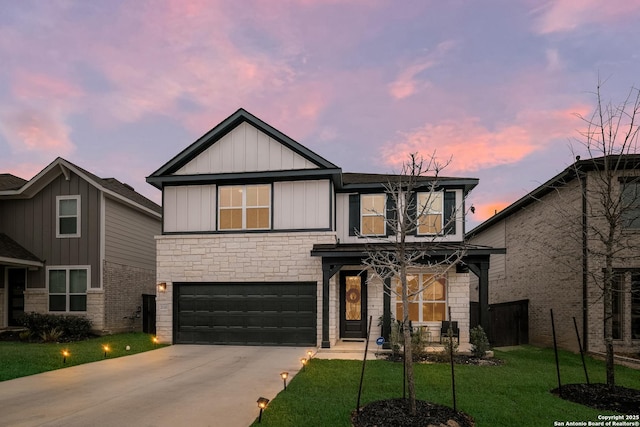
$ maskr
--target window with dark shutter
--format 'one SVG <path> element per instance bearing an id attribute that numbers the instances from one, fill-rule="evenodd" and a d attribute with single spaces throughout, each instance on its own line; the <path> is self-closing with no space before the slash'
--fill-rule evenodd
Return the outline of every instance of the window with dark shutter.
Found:
<path id="1" fill-rule="evenodd" d="M 356 236 L 360 229 L 360 194 L 354 194 L 349 196 L 349 236 Z"/>

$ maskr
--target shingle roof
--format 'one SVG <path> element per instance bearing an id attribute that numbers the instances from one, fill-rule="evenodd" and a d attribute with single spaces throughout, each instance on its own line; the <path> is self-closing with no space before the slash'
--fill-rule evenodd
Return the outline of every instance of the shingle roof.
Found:
<path id="1" fill-rule="evenodd" d="M 42 261 L 37 257 L 29 251 L 16 242 L 4 233 L 0 233 L 0 258 L 7 258 L 41 263 Z"/>
<path id="2" fill-rule="evenodd" d="M 11 174 L 6 173 L 2 173 L 0 176 L 0 191 L 5 190 L 15 190 L 23 186 L 27 181 Z"/>

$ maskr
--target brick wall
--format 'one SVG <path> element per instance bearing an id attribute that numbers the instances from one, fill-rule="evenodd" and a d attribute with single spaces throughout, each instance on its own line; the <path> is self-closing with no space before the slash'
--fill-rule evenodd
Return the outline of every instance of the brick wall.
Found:
<path id="1" fill-rule="evenodd" d="M 104 291 L 101 295 L 104 302 L 98 301 L 97 294 L 95 299 L 96 307 L 91 310 L 92 315 L 98 316 L 102 311 L 104 320 L 101 329 L 98 322 L 94 323 L 94 327 L 104 333 L 109 333 L 129 331 L 142 331 L 142 312 L 137 313 L 138 307 L 142 307 L 142 294 L 156 294 L 155 286 L 156 280 L 154 271 L 146 269 L 128 266 L 107 261 L 104 261 Z"/>

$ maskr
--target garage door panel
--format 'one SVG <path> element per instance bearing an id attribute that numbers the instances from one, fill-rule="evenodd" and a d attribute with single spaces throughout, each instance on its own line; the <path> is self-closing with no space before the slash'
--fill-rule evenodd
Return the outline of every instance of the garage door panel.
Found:
<path id="1" fill-rule="evenodd" d="M 174 299 L 175 343 L 253 345 L 316 345 L 317 311 L 316 296 L 317 286 L 315 282 L 283 283 L 176 283 Z"/>

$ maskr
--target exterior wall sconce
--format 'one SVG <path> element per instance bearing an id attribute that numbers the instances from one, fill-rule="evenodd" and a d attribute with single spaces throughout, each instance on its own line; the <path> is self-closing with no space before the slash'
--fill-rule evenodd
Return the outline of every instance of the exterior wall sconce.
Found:
<path id="1" fill-rule="evenodd" d="M 162 293 L 166 292 L 167 286 L 166 282 L 160 282 L 162 283 L 158 283 L 157 286 L 158 292 Z"/>
<path id="2" fill-rule="evenodd" d="M 269 399 L 262 397 L 261 397 L 257 400 L 258 406 L 260 409 L 258 423 L 261 423 L 261 419 L 263 411 L 267 406 L 269 402 Z"/>
<path id="3" fill-rule="evenodd" d="M 284 371 L 280 373 L 281 378 L 283 379 L 284 385 L 284 390 L 288 389 L 287 388 L 287 383 L 286 381 L 288 377 L 288 372 Z"/>

